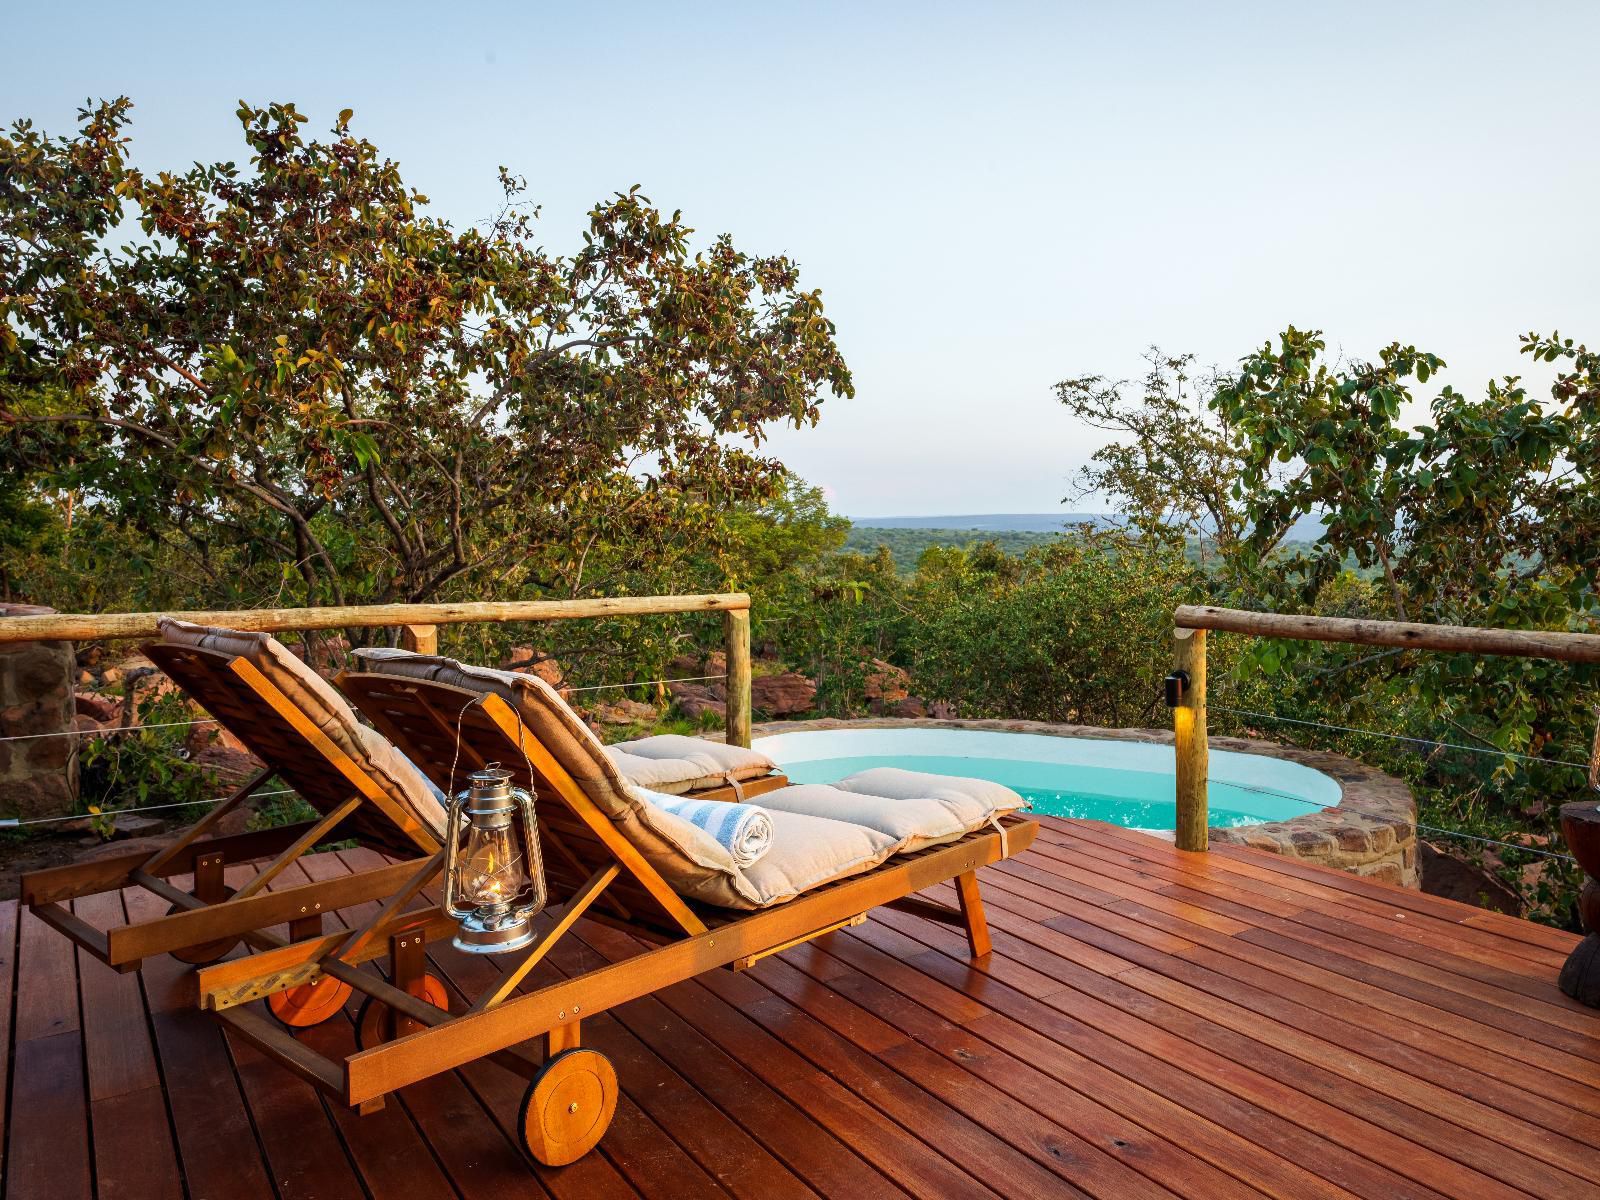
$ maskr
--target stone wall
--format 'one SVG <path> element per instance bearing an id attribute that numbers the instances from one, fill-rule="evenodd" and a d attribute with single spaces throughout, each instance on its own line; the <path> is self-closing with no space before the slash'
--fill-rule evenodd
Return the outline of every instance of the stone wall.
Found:
<path id="1" fill-rule="evenodd" d="M 28 735 L 70 732 L 74 726 L 73 678 L 76 670 L 72 646 L 64 642 L 0 643 L 0 739 L 22 737 L 23 741 L 0 741 L 0 816 L 28 817 L 61 815 L 75 811 L 79 765 L 77 739 L 69 736 L 32 737 Z M 0 604 L 0 618 L 48 614 L 54 610 L 33 606 Z"/>
<path id="2" fill-rule="evenodd" d="M 1285 821 L 1208 830 L 1212 844 L 1236 844 L 1296 858 L 1408 888 L 1420 887 L 1414 800 L 1406 783 L 1344 756 L 1251 739 L 1211 737 L 1208 744 L 1215 749 L 1268 756 L 1292 761 L 1326 773 L 1340 784 L 1342 793 L 1339 805 Z M 877 718 L 852 720 L 827 719 L 768 723 L 754 727 L 754 737 L 804 731 L 862 728 L 936 728 L 969 729 L 1172 744 L 1171 731 L 1143 729 L 1113 729 L 1024 721 L 988 720 L 901 720 Z"/>
<path id="3" fill-rule="evenodd" d="M 1208 830 L 1212 843 L 1243 845 L 1305 860 L 1381 881 L 1414 889 L 1420 887 L 1415 802 L 1408 786 L 1402 781 L 1342 755 L 1293 748 L 1250 739 L 1212 737 L 1209 744 L 1216 749 L 1262 754 L 1287 759 L 1323 772 L 1340 782 L 1343 792 L 1340 805 L 1286 821 Z"/>

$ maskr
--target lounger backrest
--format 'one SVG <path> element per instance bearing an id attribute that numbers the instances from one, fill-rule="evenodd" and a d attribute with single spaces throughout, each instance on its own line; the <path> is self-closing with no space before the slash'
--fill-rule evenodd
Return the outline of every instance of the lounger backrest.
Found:
<path id="1" fill-rule="evenodd" d="M 495 760 L 537 789 L 541 802 L 560 800 L 557 782 L 528 771 L 524 747 L 482 714 L 472 701 L 488 694 L 504 700 L 528 734 L 678 895 L 721 907 L 752 908 L 764 899 L 734 863 L 729 852 L 703 830 L 635 796 L 594 734 L 550 686 L 534 676 L 466 665 L 448 658 L 396 650 L 366 649 L 355 656 L 367 674 L 341 676 L 339 682 L 374 723 L 401 746 L 440 788 L 462 788 L 466 774 L 487 759 Z M 546 804 L 540 826 L 562 849 L 545 857 L 547 869 L 565 853 L 582 860 L 583 830 L 564 831 L 557 813 Z M 427 685 L 411 696 L 372 691 L 373 676 Z M 581 884 L 582 875 L 600 860 L 586 858 L 572 881 Z"/>
<path id="2" fill-rule="evenodd" d="M 160 626 L 165 641 L 145 647 L 146 653 L 197 702 L 314 808 L 327 813 L 357 794 L 369 800 L 351 821 L 357 836 L 370 844 L 405 853 L 435 850 L 444 827 L 444 811 L 424 778 L 391 743 L 363 724 L 336 690 L 270 635 L 209 628 L 165 618 Z"/>

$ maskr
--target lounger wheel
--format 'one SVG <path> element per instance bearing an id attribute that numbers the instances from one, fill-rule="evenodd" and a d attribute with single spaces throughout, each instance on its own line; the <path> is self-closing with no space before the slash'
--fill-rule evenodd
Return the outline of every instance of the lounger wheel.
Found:
<path id="1" fill-rule="evenodd" d="M 268 997 L 268 1006 L 273 1015 L 283 1024 L 291 1028 L 305 1028 L 320 1024 L 339 1012 L 352 991 L 351 984 L 325 975 L 310 982 L 273 993 Z"/>
<path id="2" fill-rule="evenodd" d="M 193 966 L 207 966 L 219 961 L 241 942 L 242 935 L 233 935 L 171 951 L 172 956 L 180 961 Z M 175 903 L 168 909 L 168 916 L 191 910 L 182 905 Z M 230 887 L 224 889 L 224 898 L 231 898 L 236 890 Z"/>
<path id="3" fill-rule="evenodd" d="M 547 1061 L 526 1091 L 519 1113 L 519 1127 L 526 1152 L 539 1164 L 554 1167 L 570 1164 L 592 1150 L 603 1137 L 613 1118 L 618 1096 L 617 1074 L 608 1057 L 587 1047 L 563 1051 Z"/>
<path id="4" fill-rule="evenodd" d="M 370 995 L 362 1004 L 357 1014 L 357 1043 L 362 1050 L 370 1049 L 396 1037 L 396 1020 L 392 1020 L 389 1005 Z M 423 978 L 420 998 L 442 1010 L 448 1010 L 449 994 L 443 981 L 429 972 Z M 400 1014 L 396 1019 L 401 1025 L 419 1029 L 416 1023 Z M 401 1029 L 401 1036 L 410 1030 Z"/>

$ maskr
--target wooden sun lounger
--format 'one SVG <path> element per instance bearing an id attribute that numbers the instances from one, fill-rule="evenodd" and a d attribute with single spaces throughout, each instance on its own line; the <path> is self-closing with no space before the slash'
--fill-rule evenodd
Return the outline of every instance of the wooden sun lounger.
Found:
<path id="1" fill-rule="evenodd" d="M 245 659 L 208 650 L 158 642 L 143 648 L 145 653 L 266 766 L 168 847 L 31 872 L 21 877 L 21 898 L 36 915 L 100 960 L 124 972 L 137 969 L 143 959 L 166 952 L 196 966 L 220 960 L 242 941 L 258 951 L 320 938 L 325 913 L 393 896 L 417 872 L 422 856 L 437 855 L 439 843 L 377 779 L 328 739 L 306 714 Z M 352 838 L 403 861 L 361 873 L 273 891 L 265 889 L 293 863 L 318 844 Z M 217 824 L 274 776 L 284 781 L 320 813 L 315 819 L 278 828 L 223 837 L 208 837 Z M 168 901 L 173 907 L 165 917 L 101 931 L 76 917 L 62 902 L 137 885 Z M 314 1024 L 338 1011 L 350 989 L 343 981 L 318 977 L 295 980 L 273 994 L 272 1012 L 294 1027 Z M 227 867 L 269 860 L 235 891 L 223 882 Z M 169 881 L 180 874 L 193 876 L 191 892 Z M 286 922 L 288 941 L 269 930 Z"/>
<path id="2" fill-rule="evenodd" d="M 435 683 L 378 674 L 344 674 L 337 682 L 379 729 L 444 786 L 454 762 L 457 776 L 497 760 L 535 792 L 550 904 L 545 930 L 495 986 L 460 1013 L 449 1013 L 446 993 L 422 968 L 426 941 L 452 932 L 454 924 L 436 907 L 408 913 L 402 910 L 439 879 L 441 856 L 426 862 L 365 927 L 354 932 L 291 945 L 201 969 L 195 974 L 200 1004 L 287 1067 L 347 1104 L 367 1110 L 397 1089 L 486 1057 L 530 1079 L 519 1117 L 524 1149 L 547 1166 L 575 1161 L 600 1141 L 618 1097 L 615 1071 L 602 1055 L 581 1045 L 581 1021 L 717 967 L 747 968 L 765 957 L 861 920 L 872 907 L 896 906 L 964 929 L 975 957 L 990 949 L 975 871 L 1032 844 L 1038 824 L 1015 816 L 954 842 L 892 859 L 870 871 L 818 888 L 771 908 L 747 912 L 695 904 L 678 895 L 502 700 Z M 358 1022 L 359 1051 L 340 1061 L 317 1054 L 244 1006 L 285 986 L 300 985 L 329 972 L 370 996 Z M 634 957 L 520 994 L 517 988 L 581 916 L 616 925 L 655 944 Z M 933 903 L 914 894 L 949 880 L 956 880 L 960 908 Z M 391 956 L 391 983 L 354 968 L 359 961 L 382 954 L 387 937 Z M 539 1065 L 512 1049 L 536 1035 L 544 1040 L 545 1060 Z"/>

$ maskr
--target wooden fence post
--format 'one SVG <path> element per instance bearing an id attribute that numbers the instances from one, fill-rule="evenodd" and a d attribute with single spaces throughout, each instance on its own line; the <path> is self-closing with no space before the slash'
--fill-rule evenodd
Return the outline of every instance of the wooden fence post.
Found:
<path id="1" fill-rule="evenodd" d="M 438 629 L 437 625 L 413 624 L 400 625 L 400 643 L 402 648 L 416 653 L 432 655 L 438 653 Z"/>
<path id="2" fill-rule="evenodd" d="M 751 680 L 750 617 L 748 609 L 731 609 L 724 612 L 724 626 L 727 666 L 725 712 L 725 736 L 728 744 L 746 747 L 751 746 Z"/>
<path id="3" fill-rule="evenodd" d="M 1189 676 L 1179 704 L 1173 711 L 1175 735 L 1176 815 L 1175 839 L 1177 847 L 1182 850 L 1203 851 L 1208 848 L 1208 746 L 1206 704 L 1206 634 L 1204 630 L 1181 628 L 1174 630 L 1174 668 Z"/>

